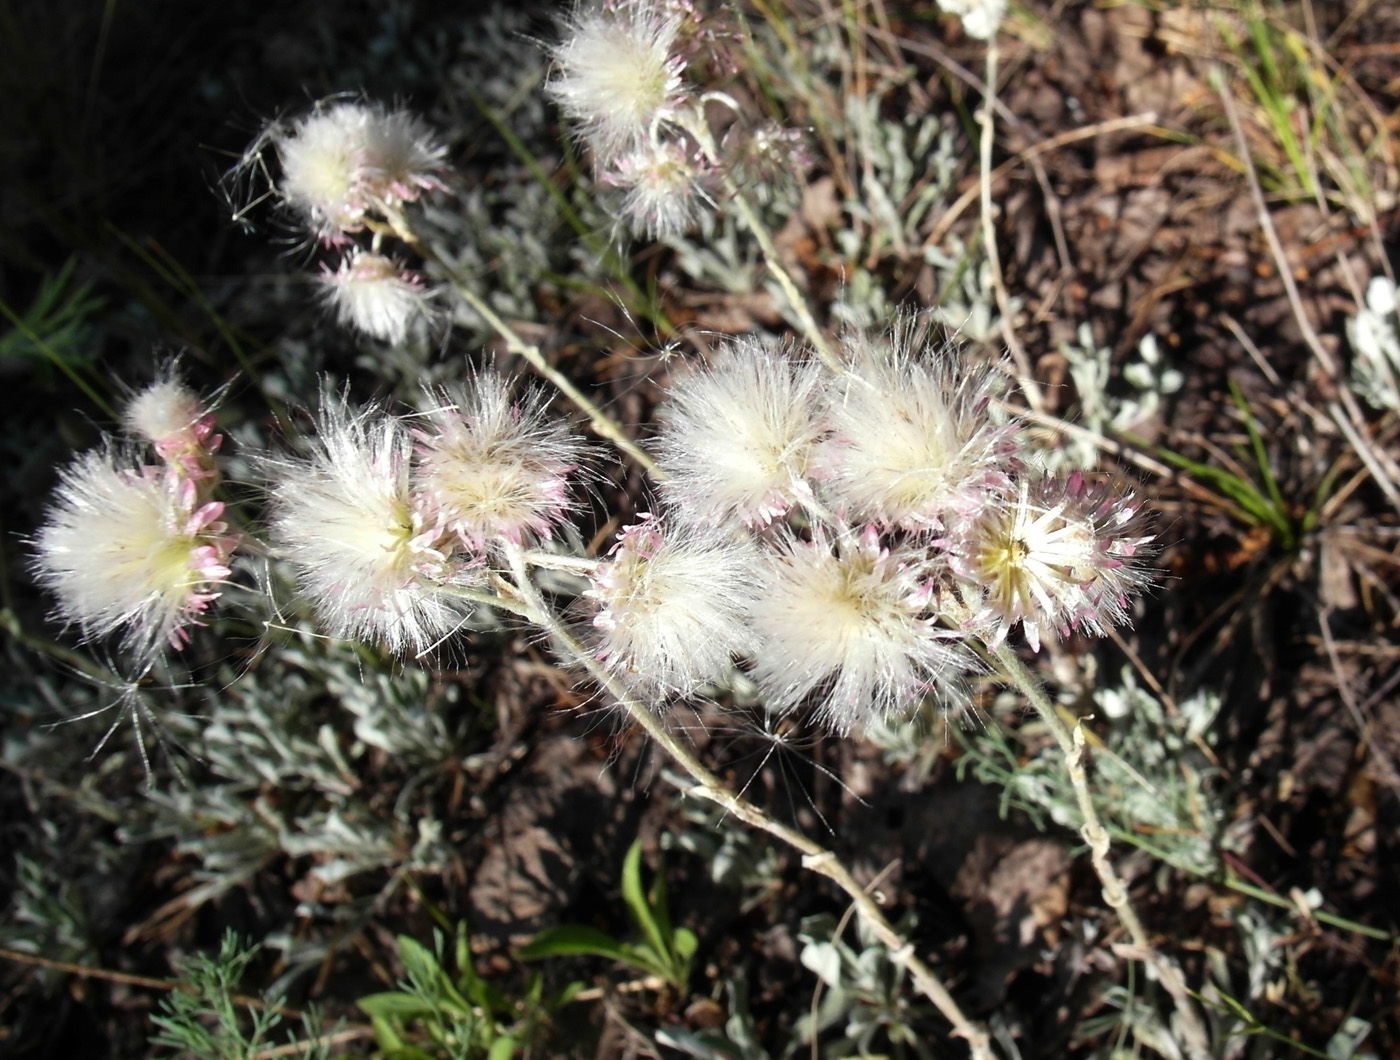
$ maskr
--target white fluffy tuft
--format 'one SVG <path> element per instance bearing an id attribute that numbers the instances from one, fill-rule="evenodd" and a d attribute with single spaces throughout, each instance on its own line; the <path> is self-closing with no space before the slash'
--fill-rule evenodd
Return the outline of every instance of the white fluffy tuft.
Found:
<path id="1" fill-rule="evenodd" d="M 324 300 L 335 310 L 339 322 L 372 337 L 397 345 L 403 341 L 412 323 L 424 314 L 431 295 L 417 278 L 395 260 L 357 247 L 348 254 L 334 272 L 326 271 L 321 277 Z"/>
<path id="2" fill-rule="evenodd" d="M 282 181 L 279 190 L 286 203 L 299 213 L 315 235 L 328 242 L 343 242 L 349 234 L 363 229 L 367 212 L 388 210 L 402 202 L 415 200 L 423 190 L 440 186 L 437 176 L 447 153 L 426 125 L 410 114 L 364 103 L 339 102 L 318 107 L 311 113 L 272 134 L 281 163 Z"/>
<path id="3" fill-rule="evenodd" d="M 579 126 L 585 140 L 605 162 L 637 149 L 681 97 L 683 60 L 671 54 L 683 19 L 675 11 L 667 11 L 655 0 L 616 0 L 612 3 L 577 8 L 566 23 L 568 37 L 550 51 L 555 68 L 545 90 Z"/>
<path id="4" fill-rule="evenodd" d="M 277 552 L 296 568 L 299 585 L 332 636 L 381 642 L 390 652 L 426 651 L 458 628 L 466 606 L 444 587 L 473 583 L 474 569 L 450 557 L 439 546 L 440 531 L 426 527 L 412 495 L 410 477 L 411 438 L 401 421 L 374 408 L 351 411 L 342 400 L 328 397 L 320 418 L 319 432 L 307 459 L 275 461 L 271 466 L 273 511 L 271 529 Z"/>
<path id="5" fill-rule="evenodd" d="M 702 684 L 723 677 L 730 668 L 732 655 L 746 647 L 745 609 L 752 589 L 754 550 L 747 541 L 662 524 L 645 514 L 642 521 L 623 530 L 608 560 L 597 569 L 593 587 L 585 595 L 597 603 L 595 648 L 600 661 L 646 696 L 688 695 Z"/>
<path id="6" fill-rule="evenodd" d="M 752 339 L 740 339 L 728 346 L 714 364 L 677 379 L 662 410 L 663 426 L 656 443 L 658 462 L 667 476 L 661 487 L 666 499 L 687 518 L 710 525 L 735 520 L 763 527 L 812 495 L 808 480 L 821 429 L 824 370 L 817 362 L 797 360 Z"/>
<path id="7" fill-rule="evenodd" d="M 974 515 L 991 491 L 1006 486 L 1008 472 L 1016 467 L 1014 426 L 999 426 L 990 419 L 990 399 L 995 379 L 995 368 L 963 364 L 957 346 L 921 347 L 914 324 L 905 321 L 885 344 L 857 343 L 850 372 L 839 380 L 830 399 L 831 438 L 824 442 L 817 462 L 825 485 L 848 520 L 913 530 L 940 530 L 958 518 Z"/>
<path id="8" fill-rule="evenodd" d="M 873 527 L 862 532 L 844 531 L 831 540 L 820 537 L 810 543 L 788 536 L 767 559 L 749 611 L 756 641 L 754 674 L 773 709 L 790 712 L 810 700 L 828 724 L 840 732 L 909 709 L 928 693 L 950 694 L 957 675 L 968 667 L 963 653 L 949 643 L 950 634 L 939 627 L 930 604 L 934 562 L 917 546 L 885 547 Z"/>
<path id="9" fill-rule="evenodd" d="M 58 597 L 57 616 L 79 625 L 87 639 L 102 638 L 125 627 L 123 646 L 147 666 L 167 643 L 178 648 L 188 640 L 187 630 L 220 594 L 222 585 L 230 576 L 229 559 L 238 541 L 221 520 L 224 504 L 213 501 L 202 502 L 194 482 L 171 467 L 143 467 L 117 451 L 93 451 L 62 471 L 54 502 L 37 537 L 35 567 L 38 580 Z"/>
<path id="10" fill-rule="evenodd" d="M 539 388 L 529 387 L 518 397 L 512 397 L 510 381 L 485 372 L 466 383 L 434 394 L 435 406 L 426 413 L 427 427 L 414 433 L 419 440 L 416 485 L 422 492 L 432 521 L 473 549 L 484 550 L 501 539 L 519 544 L 526 535 L 548 538 L 553 527 L 562 523 L 569 509 L 567 476 L 582 461 L 583 443 L 563 421 L 549 417 L 547 400 Z"/>

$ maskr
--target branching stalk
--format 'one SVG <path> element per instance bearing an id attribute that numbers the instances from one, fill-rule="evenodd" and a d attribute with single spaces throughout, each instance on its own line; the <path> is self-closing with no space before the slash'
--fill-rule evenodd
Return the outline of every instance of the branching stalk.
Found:
<path id="1" fill-rule="evenodd" d="M 1072 731 L 1061 717 L 1040 683 L 1009 646 L 1004 644 L 990 652 L 1005 677 L 1022 691 L 1051 732 L 1064 755 L 1068 774 L 1074 789 L 1083 821 L 1079 833 L 1089 847 L 1093 867 L 1100 880 L 1104 900 L 1118 915 L 1131 941 L 1131 948 L 1117 948 L 1120 955 L 1140 959 L 1154 970 L 1175 1004 L 1191 1060 L 1210 1060 L 1211 1056 L 1205 1025 L 1192 999 L 1180 966 L 1173 958 L 1155 948 L 1132 904 L 1128 890 L 1110 858 L 1110 837 L 1094 805 L 1085 766 L 1086 744 L 1083 728 L 1076 724 Z"/>
<path id="2" fill-rule="evenodd" d="M 987 1030 L 969 1018 L 933 970 L 915 954 L 913 946 L 894 929 L 875 901 L 832 851 L 767 815 L 764 811 L 735 794 L 665 727 L 650 708 L 638 700 L 618 678 L 603 667 L 552 610 L 531 580 L 524 551 L 507 545 L 520 614 L 547 632 L 566 658 L 579 664 L 695 783 L 684 794 L 709 800 L 751 827 L 775 837 L 801 853 L 804 867 L 829 879 L 849 897 L 858 914 L 890 952 L 891 959 L 908 970 L 915 983 L 952 1026 L 954 1035 L 967 1039 L 973 1060 L 995 1060 Z"/>

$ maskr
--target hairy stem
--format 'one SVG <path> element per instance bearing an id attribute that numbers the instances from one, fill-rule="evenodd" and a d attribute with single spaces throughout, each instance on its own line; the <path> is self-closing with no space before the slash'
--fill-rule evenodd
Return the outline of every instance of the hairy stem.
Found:
<path id="1" fill-rule="evenodd" d="M 951 1024 L 955 1035 L 967 1039 L 973 1060 L 995 1060 L 987 1030 L 967 1017 L 935 972 L 915 954 L 913 946 L 894 929 L 867 890 L 862 887 L 835 854 L 803 834 L 768 816 L 764 811 L 735 794 L 662 724 L 654 712 L 636 698 L 618 678 L 603 667 L 551 609 L 531 580 L 524 551 L 508 545 L 512 571 L 523 615 L 548 633 L 566 658 L 582 666 L 595 680 L 695 783 L 684 794 L 709 800 L 743 822 L 786 843 L 802 855 L 802 866 L 831 880 L 850 898 L 857 912 L 890 952 L 891 959 L 906 968 L 919 988 Z"/>
<path id="2" fill-rule="evenodd" d="M 1021 690 L 1051 732 L 1064 755 L 1067 769 L 1083 820 L 1079 833 L 1089 847 L 1093 867 L 1100 880 L 1104 900 L 1117 914 L 1131 940 L 1131 950 L 1119 949 L 1120 954 L 1139 959 L 1152 968 L 1175 1003 L 1191 1060 L 1210 1060 L 1211 1055 L 1205 1026 L 1191 997 L 1181 968 L 1174 959 L 1155 948 L 1131 902 L 1128 890 L 1110 858 L 1110 838 L 1094 804 L 1085 766 L 1086 744 L 1082 726 L 1076 724 L 1072 731 L 1061 717 L 1040 683 L 1009 646 L 1004 644 L 990 652 L 1005 677 Z"/>
<path id="3" fill-rule="evenodd" d="M 806 300 L 791 275 L 782 264 L 780 253 L 770 232 L 753 205 L 730 177 L 725 177 L 725 189 L 762 250 L 767 268 L 785 294 L 806 338 L 811 342 L 824 364 L 836 374 L 845 374 L 845 366 L 818 324 Z"/>

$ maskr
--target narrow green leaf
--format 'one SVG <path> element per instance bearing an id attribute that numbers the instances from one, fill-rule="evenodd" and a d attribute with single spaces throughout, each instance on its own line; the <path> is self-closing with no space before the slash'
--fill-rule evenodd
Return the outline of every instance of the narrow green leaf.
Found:
<path id="1" fill-rule="evenodd" d="M 371 1016 L 371 1023 L 377 1043 L 382 1051 L 392 1051 L 404 1048 L 405 1044 L 390 1021 L 380 1016 Z"/>
<path id="2" fill-rule="evenodd" d="M 394 991 L 371 994 L 359 999 L 355 1004 L 373 1020 L 396 1018 L 407 1020 L 418 1018 L 433 1011 L 432 1006 L 425 1005 L 422 1000 L 405 992 Z"/>
<path id="3" fill-rule="evenodd" d="M 622 868 L 621 887 L 624 900 L 647 945 L 662 959 L 670 952 L 669 941 L 657 920 L 653 909 L 647 898 L 641 879 L 641 841 L 636 839 L 629 849 Z"/>
<path id="4" fill-rule="evenodd" d="M 536 960 L 548 957 L 589 954 L 608 957 L 615 960 L 630 962 L 633 956 L 628 948 L 618 940 L 594 928 L 578 925 L 565 925 L 546 929 L 517 952 L 517 957 L 522 960 Z"/>

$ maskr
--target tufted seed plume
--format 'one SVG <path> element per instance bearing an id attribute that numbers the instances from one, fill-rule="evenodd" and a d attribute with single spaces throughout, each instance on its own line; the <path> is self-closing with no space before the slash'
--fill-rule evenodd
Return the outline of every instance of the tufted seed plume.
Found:
<path id="1" fill-rule="evenodd" d="M 274 127 L 269 137 L 277 149 L 282 171 L 279 193 L 316 237 L 328 243 L 341 243 L 364 226 L 366 216 L 417 198 L 423 190 L 441 186 L 438 177 L 447 153 L 426 125 L 410 114 L 355 101 L 324 104 L 286 127 Z"/>
<path id="2" fill-rule="evenodd" d="M 565 39 L 550 51 L 555 68 L 545 88 L 604 163 L 636 150 L 683 100 L 687 94 L 681 77 L 685 61 L 674 52 L 683 17 L 656 0 L 612 0 L 577 6 L 565 24 Z"/>
<path id="3" fill-rule="evenodd" d="M 912 530 L 939 530 L 978 511 L 992 491 L 1006 486 L 1008 472 L 1017 466 L 1014 424 L 999 426 L 989 419 L 990 400 L 996 380 L 994 368 L 964 365 L 956 345 L 930 346 L 922 344 L 911 321 L 899 324 L 887 345 L 859 342 L 851 355 L 851 372 L 839 379 L 829 400 L 831 437 L 824 443 L 817 461 L 826 487 L 846 519 Z"/>
<path id="4" fill-rule="evenodd" d="M 501 539 L 519 544 L 526 535 L 547 539 L 569 510 L 567 475 L 578 467 L 583 453 L 582 442 L 563 421 L 549 415 L 547 398 L 538 388 L 529 388 L 513 398 L 511 381 L 485 372 L 462 385 L 433 394 L 434 406 L 425 414 L 426 426 L 416 431 L 418 459 L 416 482 L 433 523 L 474 550 L 483 551 Z"/>
<path id="5" fill-rule="evenodd" d="M 983 598 L 983 612 L 973 621 L 993 626 L 992 645 L 1000 644 L 1019 621 L 1032 648 L 1038 651 L 1044 635 L 1081 628 L 1100 636 L 1106 628 L 1127 623 L 1129 600 L 1149 584 L 1151 572 L 1135 564 L 1150 553 L 1150 537 L 1142 534 L 1137 506 L 1131 494 L 1116 495 L 1108 486 L 1091 487 L 1078 472 L 1064 482 L 1049 478 L 1020 483 L 1018 490 L 1002 502 L 989 505 L 951 541 L 952 566 L 958 575 L 972 582 Z"/>
<path id="6" fill-rule="evenodd" d="M 745 609 L 752 590 L 754 551 L 747 541 L 666 525 L 646 514 L 641 521 L 623 530 L 608 559 L 596 570 L 593 586 L 585 595 L 597 604 L 595 648 L 599 660 L 646 696 L 688 695 L 704 683 L 723 677 L 730 668 L 732 655 L 746 646 Z"/>
<path id="7" fill-rule="evenodd" d="M 954 635 L 938 627 L 932 580 L 938 571 L 925 549 L 883 546 L 874 526 L 808 542 L 788 537 L 766 561 L 749 608 L 754 638 L 754 676 L 766 691 L 769 707 L 788 712 L 810 701 L 828 724 L 840 732 L 913 708 L 924 695 L 954 695 L 956 677 L 969 667 L 964 653 L 948 642 Z"/>
<path id="8" fill-rule="evenodd" d="M 411 439 L 402 422 L 374 407 L 353 411 L 340 399 L 327 397 L 319 421 L 319 432 L 306 458 L 269 461 L 272 503 L 271 530 L 276 552 L 295 567 L 299 585 L 331 636 L 380 642 L 391 652 L 426 651 L 458 628 L 465 608 L 444 587 L 474 584 L 476 570 L 446 552 L 440 528 L 426 523 L 412 493 L 410 475 Z"/>
<path id="9" fill-rule="evenodd" d="M 602 182 L 625 189 L 622 211 L 634 231 L 654 240 L 682 234 L 696 226 L 704 213 L 715 206 L 706 188 L 713 175 L 711 169 L 682 141 L 646 142 L 634 150 L 614 160 L 613 167 L 602 175 Z"/>
<path id="10" fill-rule="evenodd" d="M 147 668 L 166 644 L 180 649 L 188 640 L 188 626 L 197 625 L 231 575 L 230 558 L 239 540 L 221 520 L 224 504 L 202 498 L 196 482 L 173 467 L 143 467 L 126 454 L 111 449 L 87 453 L 62 472 L 55 498 L 36 540 L 35 570 L 39 581 L 58 597 L 57 617 L 79 625 L 86 639 L 98 639 L 121 631 L 123 647 Z"/>
<path id="11" fill-rule="evenodd" d="M 364 185 L 372 202 L 380 209 L 391 208 L 403 203 L 416 201 L 423 192 L 444 188 L 440 176 L 446 164 L 447 150 L 430 126 L 413 114 L 402 110 L 390 111 L 378 105 L 361 105 L 370 112 L 364 124 L 360 159 Z"/>
<path id="12" fill-rule="evenodd" d="M 418 277 L 394 259 L 355 247 L 343 259 L 335 271 L 324 270 L 320 278 L 324 301 L 333 308 L 340 324 L 395 345 L 402 342 L 414 321 L 424 315 L 431 296 Z"/>
<path id="13" fill-rule="evenodd" d="M 666 476 L 661 488 L 665 497 L 687 520 L 717 525 L 736 520 L 751 526 L 764 526 L 813 495 L 808 480 L 821 436 L 823 369 L 817 362 L 796 359 L 753 339 L 740 339 L 724 348 L 713 364 L 680 377 L 673 385 L 661 413 L 663 425 L 655 445 L 658 461 Z"/>
<path id="14" fill-rule="evenodd" d="M 186 477 L 198 479 L 217 477 L 212 457 L 221 444 L 222 436 L 215 432 L 215 417 L 199 397 L 172 375 L 154 382 L 133 397 L 123 411 L 123 422 L 127 429 L 151 444 L 160 458 Z"/>

